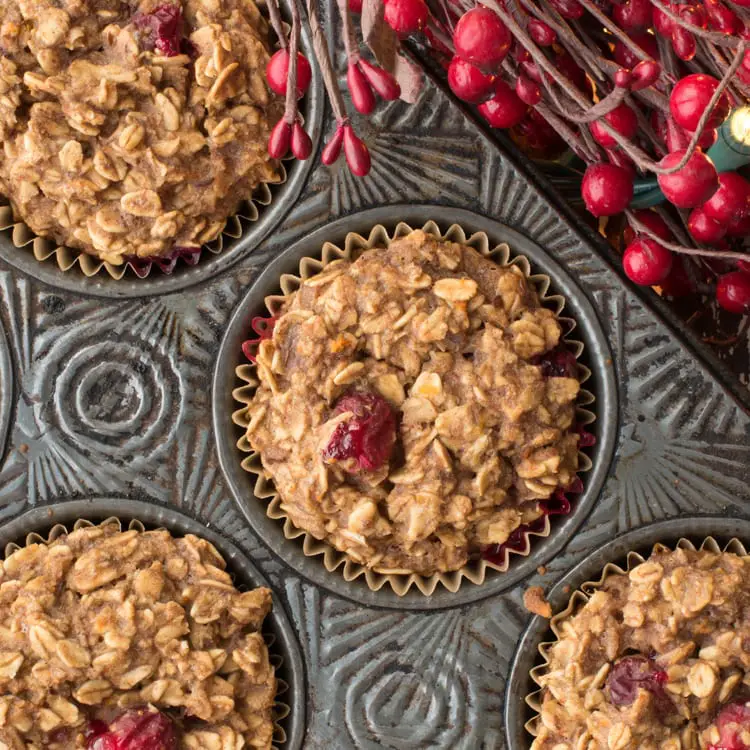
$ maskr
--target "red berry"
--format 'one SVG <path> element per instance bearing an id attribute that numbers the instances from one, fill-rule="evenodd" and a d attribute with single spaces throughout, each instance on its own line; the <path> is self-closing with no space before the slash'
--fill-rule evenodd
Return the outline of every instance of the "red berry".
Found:
<path id="1" fill-rule="evenodd" d="M 615 44 L 613 56 L 616 62 L 621 66 L 629 69 L 634 67 L 642 60 L 629 48 L 622 41 L 618 40 Z M 658 59 L 659 55 L 657 42 L 654 36 L 646 33 L 634 33 L 630 35 L 632 41 L 646 53 L 650 57 L 654 59 Z"/>
<path id="2" fill-rule="evenodd" d="M 699 73 L 686 76 L 676 83 L 670 96 L 670 111 L 675 121 L 687 131 L 694 132 L 697 128 L 699 122 L 719 84 L 718 79 L 705 74 Z M 712 111 L 706 126 L 711 129 L 718 127 L 727 117 L 731 108 L 731 104 L 728 95 L 724 92 Z"/>
<path id="3" fill-rule="evenodd" d="M 592 89 L 590 84 L 583 69 L 576 63 L 574 59 L 563 47 L 556 51 L 555 57 L 553 62 L 558 71 L 563 74 L 580 90 L 586 93 L 590 93 Z"/>
<path id="4" fill-rule="evenodd" d="M 618 88 L 624 88 L 629 89 L 631 85 L 633 79 L 631 71 L 627 69 L 620 69 L 616 71 L 614 80 L 615 84 Z"/>
<path id="5" fill-rule="evenodd" d="M 630 89 L 633 91 L 644 89 L 654 84 L 659 78 L 661 74 L 661 66 L 658 62 L 651 60 L 642 60 L 631 71 L 632 77 L 630 85 Z"/>
<path id="6" fill-rule="evenodd" d="M 626 3 L 621 5 L 615 5 L 612 11 L 612 17 L 616 24 L 626 31 L 631 32 L 647 28 L 651 25 L 652 17 L 652 7 L 649 0 L 630 0 Z"/>
<path id="7" fill-rule="evenodd" d="M 275 159 L 280 159 L 284 157 L 289 150 L 292 132 L 292 125 L 287 123 L 283 118 L 276 123 L 269 137 L 268 148 L 268 152 L 271 157 Z"/>
<path id="8" fill-rule="evenodd" d="M 369 151 L 366 145 L 354 132 L 352 126 L 348 124 L 344 126 L 343 145 L 345 157 L 350 170 L 355 176 L 363 177 L 369 173 L 371 165 L 371 160 Z"/>
<path id="9" fill-rule="evenodd" d="M 308 159 L 312 151 L 312 142 L 309 136 L 300 122 L 295 122 L 292 129 L 290 145 L 292 153 L 297 159 L 302 160 Z"/>
<path id="10" fill-rule="evenodd" d="M 607 678 L 607 686 L 611 703 L 616 706 L 629 706 L 634 703 L 638 695 L 639 689 L 644 689 L 651 693 L 659 703 L 670 703 L 664 687 L 668 679 L 667 673 L 657 668 L 653 661 L 641 656 L 625 656 L 614 665 Z"/>
<path id="11" fill-rule="evenodd" d="M 626 248 L 623 257 L 623 267 L 626 274 L 633 282 L 639 285 L 650 286 L 657 285 L 667 278 L 671 270 L 673 257 L 671 252 L 655 241 L 647 238 L 642 237 L 637 239 Z"/>
<path id="12" fill-rule="evenodd" d="M 398 99 L 401 93 L 401 89 L 399 84 L 393 76 L 385 70 L 371 63 L 364 59 L 360 59 L 358 64 L 367 80 L 378 95 L 385 101 L 390 101 Z"/>
<path id="13" fill-rule="evenodd" d="M 668 174 L 661 174 L 657 177 L 659 185 L 668 200 L 679 208 L 691 208 L 704 203 L 715 193 L 719 185 L 719 178 L 712 161 L 700 150 L 696 150 L 682 168 L 676 172 Z M 676 166 L 683 158 L 685 151 L 679 150 L 666 155 L 659 163 L 662 168 L 670 168 Z"/>
<path id="14" fill-rule="evenodd" d="M 726 233 L 726 225 L 721 224 L 708 216 L 700 206 L 692 210 L 688 220 L 688 228 L 694 239 L 698 242 L 708 244 L 714 244 L 724 237 Z"/>
<path id="15" fill-rule="evenodd" d="M 685 265 L 685 261 L 680 255 L 674 255 L 673 258 L 672 268 L 667 278 L 659 283 L 663 294 L 672 297 L 681 297 L 693 293 L 695 289 L 693 282 L 687 272 Z"/>
<path id="16" fill-rule="evenodd" d="M 576 0 L 550 0 L 550 4 L 565 18 L 576 20 L 582 17 L 584 13 L 584 7 Z"/>
<path id="17" fill-rule="evenodd" d="M 348 5 L 351 12 L 358 14 L 362 13 L 363 0 L 348 0 Z"/>
<path id="18" fill-rule="evenodd" d="M 694 58 L 697 50 L 695 38 L 692 33 L 681 27 L 675 25 L 672 30 L 671 34 L 672 44 L 675 54 L 682 60 L 688 62 Z"/>
<path id="19" fill-rule="evenodd" d="M 669 38 L 671 36 L 671 32 L 674 26 L 674 22 L 659 8 L 654 5 L 652 9 L 652 19 L 655 31 L 658 35 Z M 677 10 L 669 3 L 665 3 L 666 7 L 672 10 Z"/>
<path id="20" fill-rule="evenodd" d="M 625 168 L 611 164 L 603 163 L 591 165 L 587 168 L 582 181 L 581 191 L 587 210 L 596 217 L 613 215 L 622 212 L 626 208 L 633 196 L 633 175 L 631 171 Z"/>
<path id="21" fill-rule="evenodd" d="M 742 23 L 736 14 L 724 5 L 718 0 L 704 0 L 704 5 L 709 23 L 713 29 L 729 35 L 736 35 L 742 27 Z"/>
<path id="22" fill-rule="evenodd" d="M 124 712 L 108 726 L 103 722 L 91 722 L 87 734 L 87 750 L 177 750 L 178 744 L 177 734 L 174 725 L 168 717 L 158 711 L 146 709 L 137 709 Z"/>
<path id="23" fill-rule="evenodd" d="M 270 59 L 266 67 L 266 76 L 269 86 L 273 92 L 280 96 L 285 96 L 289 72 L 290 54 L 287 48 L 276 51 Z M 300 99 L 310 85 L 312 74 L 310 63 L 302 53 L 298 53 L 297 60 L 297 95 Z"/>
<path id="24" fill-rule="evenodd" d="M 478 106 L 480 113 L 493 128 L 510 128 L 522 121 L 528 109 L 528 105 L 521 100 L 505 81 L 499 79 L 495 82 L 494 97 Z"/>
<path id="25" fill-rule="evenodd" d="M 700 136 L 697 144 L 699 148 L 705 151 L 715 144 L 718 139 L 718 130 L 714 129 L 705 129 Z"/>
<path id="26" fill-rule="evenodd" d="M 730 223 L 744 217 L 750 213 L 750 182 L 735 172 L 724 172 L 719 175 L 719 188 L 702 207 L 706 215 L 718 222 L 725 223 Z"/>
<path id="27" fill-rule="evenodd" d="M 716 295 L 718 304 L 726 310 L 733 313 L 742 314 L 750 312 L 750 273 L 738 270 L 720 276 L 717 282 Z"/>
<path id="28" fill-rule="evenodd" d="M 678 13 L 681 19 L 694 26 L 704 29 L 708 26 L 708 18 L 703 4 L 680 4 L 678 7 Z"/>
<path id="29" fill-rule="evenodd" d="M 602 118 L 615 130 L 624 137 L 630 139 L 638 132 L 638 122 L 635 112 L 627 105 L 623 103 Z M 617 145 L 616 140 L 608 133 L 604 129 L 600 121 L 591 124 L 590 128 L 592 136 L 602 146 L 606 148 L 611 148 Z"/>
<path id="30" fill-rule="evenodd" d="M 475 65 L 486 72 L 496 72 L 510 49 L 512 37 L 506 26 L 495 12 L 484 6 L 478 6 L 465 13 L 459 20 L 455 28 L 453 39 L 456 52 L 461 58 Z"/>
<path id="31" fill-rule="evenodd" d="M 143 49 L 150 51 L 154 50 L 165 57 L 173 57 L 182 53 L 183 21 L 181 5 L 165 4 L 157 7 L 150 13 L 137 13 L 133 18 L 133 22 L 138 32 L 139 45 Z"/>
<path id="32" fill-rule="evenodd" d="M 398 35 L 404 37 L 422 30 L 427 23 L 429 12 L 427 4 L 422 0 L 386 0 L 385 5 L 385 20 Z"/>
<path id="33" fill-rule="evenodd" d="M 552 46 L 557 40 L 557 33 L 546 23 L 537 19 L 530 19 L 528 22 L 528 32 L 532 39 L 540 46 Z"/>
<path id="34" fill-rule="evenodd" d="M 389 403 L 378 394 L 367 392 L 354 391 L 341 397 L 334 408 L 334 415 L 351 414 L 348 419 L 337 424 L 323 452 L 324 459 L 328 462 L 343 462 L 341 467 L 348 471 L 370 471 L 378 469 L 389 460 L 396 438 L 396 422 L 393 411 Z"/>
<path id="35" fill-rule="evenodd" d="M 671 231 L 662 217 L 654 211 L 647 209 L 641 209 L 633 212 L 635 218 L 657 236 L 666 241 L 672 241 L 673 236 Z M 631 244 L 636 237 L 641 236 L 637 230 L 629 225 L 622 234 L 626 245 Z"/>
<path id="36" fill-rule="evenodd" d="M 347 84 L 353 105 L 357 111 L 365 115 L 369 114 L 374 110 L 376 102 L 374 93 L 367 79 L 359 66 L 355 63 L 350 63 L 347 72 Z"/>
<path id="37" fill-rule="evenodd" d="M 456 55 L 450 63 L 448 70 L 448 85 L 457 97 L 469 103 L 478 104 L 491 97 L 495 82 L 495 77 L 491 75 L 486 75 L 475 66 L 465 61 Z"/>
<path id="38" fill-rule="evenodd" d="M 729 223 L 727 231 L 727 235 L 731 237 L 745 237 L 750 236 L 750 214 Z"/>
<path id="39" fill-rule="evenodd" d="M 567 149 L 567 145 L 554 128 L 534 109 L 530 109 L 521 122 L 509 131 L 512 138 L 524 152 L 533 158 L 551 160 L 558 158 Z"/>
<path id="40" fill-rule="evenodd" d="M 335 163 L 338 159 L 340 155 L 344 139 L 344 127 L 339 125 L 331 138 L 322 150 L 321 159 L 322 163 L 329 166 Z"/>
<path id="41" fill-rule="evenodd" d="M 515 92 L 520 100 L 530 106 L 534 106 L 541 100 L 542 96 L 541 88 L 537 82 L 524 75 L 519 75 L 516 81 L 515 88 Z"/>

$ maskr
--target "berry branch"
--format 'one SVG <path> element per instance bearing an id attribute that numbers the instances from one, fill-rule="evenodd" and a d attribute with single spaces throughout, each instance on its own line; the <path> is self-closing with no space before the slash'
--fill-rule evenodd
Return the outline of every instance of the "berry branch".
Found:
<path id="1" fill-rule="evenodd" d="M 623 214 L 629 225 L 623 263 L 627 274 L 637 283 L 661 287 L 665 293 L 678 293 L 678 288 L 702 291 L 714 287 L 721 305 L 736 312 L 750 312 L 750 254 L 745 246 L 750 229 L 750 158 L 747 169 L 720 172 L 712 159 L 719 129 L 735 108 L 748 106 L 750 95 L 750 0 L 690 0 L 677 4 L 664 0 L 434 0 L 435 27 L 451 32 L 430 45 L 445 62 L 449 86 L 458 97 L 475 106 L 491 126 L 506 129 L 528 154 L 549 159 L 569 148 L 584 164 L 581 191 L 585 206 L 596 218 Z M 636 209 L 666 200 L 672 206 L 658 211 Z M 724 157 L 727 170 L 737 167 L 736 157 Z"/>

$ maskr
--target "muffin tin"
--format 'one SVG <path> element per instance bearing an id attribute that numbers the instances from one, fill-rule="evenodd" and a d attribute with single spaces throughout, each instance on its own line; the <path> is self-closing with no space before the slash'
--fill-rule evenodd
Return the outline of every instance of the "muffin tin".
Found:
<path id="1" fill-rule="evenodd" d="M 615 557 L 651 541 L 649 522 L 705 514 L 694 536 L 731 534 L 750 540 L 749 418 L 711 372 L 620 277 L 577 230 L 549 204 L 520 164 L 498 151 L 430 81 L 415 105 L 386 104 L 361 126 L 374 155 L 373 174 L 358 181 L 339 165 L 330 170 L 311 162 L 301 167 L 299 200 L 270 206 L 273 217 L 256 240 L 176 276 L 125 285 L 73 282 L 69 274 L 43 273 L 37 263 L 19 268 L 19 257 L 3 246 L 0 262 L 0 321 L 7 334 L 13 377 L 9 377 L 0 336 L 0 428 L 10 414 L 10 438 L 0 466 L 2 541 L 19 540 L 30 530 L 49 530 L 67 506 L 74 517 L 134 516 L 153 524 L 191 523 L 201 535 L 229 541 L 245 554 L 275 591 L 277 612 L 289 611 L 289 621 L 275 620 L 290 642 L 301 640 L 301 668 L 287 679 L 295 693 L 285 749 L 492 750 L 529 747 L 522 727 L 528 686 L 527 676 L 546 628 L 536 620 L 522 642 L 522 655 L 511 675 L 511 662 L 531 616 L 522 605 L 523 590 L 531 585 L 553 586 L 588 555 L 627 531 L 634 534 L 616 542 Z M 312 559 L 305 565 L 285 549 L 257 513 L 250 524 L 233 497 L 240 462 L 234 451 L 229 358 L 238 354 L 232 343 L 250 335 L 241 321 L 283 271 L 293 271 L 300 253 L 315 252 L 323 240 L 377 224 L 432 219 L 496 233 L 516 231 L 510 245 L 549 272 L 556 284 L 572 283 L 575 313 L 597 387 L 598 456 L 586 482 L 599 485 L 579 514 L 567 517 L 535 551 L 534 563 L 517 557 L 507 578 L 493 589 L 462 587 L 457 595 L 399 600 L 335 578 Z M 657 529 L 667 541 L 692 531 Z M 606 560 L 597 557 L 596 569 L 581 574 L 580 581 L 593 577 Z M 177 509 L 179 523 L 166 516 Z"/>

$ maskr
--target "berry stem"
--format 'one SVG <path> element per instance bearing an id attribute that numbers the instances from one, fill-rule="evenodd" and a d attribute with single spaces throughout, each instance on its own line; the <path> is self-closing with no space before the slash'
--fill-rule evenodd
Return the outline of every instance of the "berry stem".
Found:
<path id="1" fill-rule="evenodd" d="M 288 45 L 285 32 L 284 31 L 284 26 L 278 6 L 277 0 L 267 0 L 267 5 L 272 26 L 277 37 L 279 46 L 282 49 L 286 49 Z"/>
<path id="2" fill-rule="evenodd" d="M 311 32 L 314 53 L 320 69 L 331 106 L 338 125 L 342 126 L 349 121 L 345 105 L 330 56 L 330 52 L 319 19 L 319 7 L 318 0 L 306 0 L 308 20 Z"/>
<path id="3" fill-rule="evenodd" d="M 350 12 L 348 0 L 337 0 L 337 7 L 342 20 L 344 43 L 349 65 L 356 65 L 359 61 L 360 57 L 360 53 L 355 31 Z"/>
<path id="4" fill-rule="evenodd" d="M 292 27 L 290 35 L 290 41 L 289 50 L 290 54 L 289 65 L 289 75 L 286 89 L 284 119 L 288 124 L 292 124 L 297 120 L 298 116 L 297 80 L 298 76 L 298 55 L 300 40 L 301 23 L 298 0 L 291 0 L 292 18 Z"/>

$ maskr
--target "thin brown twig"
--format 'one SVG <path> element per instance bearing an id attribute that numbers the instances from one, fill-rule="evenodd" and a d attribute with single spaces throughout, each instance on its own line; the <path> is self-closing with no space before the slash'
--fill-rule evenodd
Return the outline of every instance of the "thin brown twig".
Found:
<path id="1" fill-rule="evenodd" d="M 747 253 L 725 250 L 717 250 L 706 248 L 692 248 L 667 241 L 655 234 L 651 229 L 638 219 L 632 211 L 627 210 L 625 212 L 629 222 L 636 233 L 645 235 L 659 244 L 675 253 L 694 256 L 700 256 L 728 260 L 746 260 L 750 257 Z"/>
<path id="2" fill-rule="evenodd" d="M 308 20 L 311 32 L 314 53 L 322 75 L 324 83 L 338 125 L 346 124 L 349 120 L 341 91 L 339 87 L 328 47 L 319 19 L 319 9 L 318 0 L 306 0 Z"/>
<path id="3" fill-rule="evenodd" d="M 287 123 L 292 124 L 296 121 L 298 114 L 297 79 L 298 79 L 298 54 L 300 41 L 301 23 L 298 0 L 291 0 L 292 16 L 292 27 L 290 37 L 289 51 L 290 59 L 286 89 L 284 119 Z"/>
<path id="4" fill-rule="evenodd" d="M 286 49 L 287 45 L 287 40 L 284 31 L 284 26 L 277 2 L 277 0 L 267 0 L 267 4 L 270 20 L 275 33 L 278 39 L 278 42 L 281 49 Z"/>

